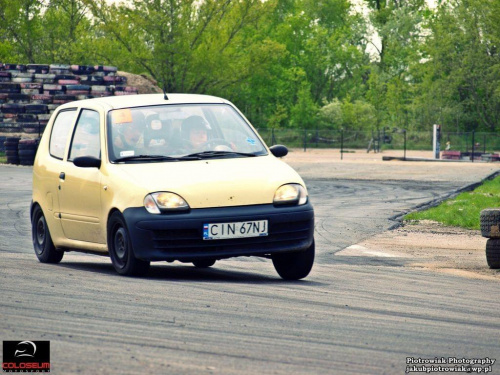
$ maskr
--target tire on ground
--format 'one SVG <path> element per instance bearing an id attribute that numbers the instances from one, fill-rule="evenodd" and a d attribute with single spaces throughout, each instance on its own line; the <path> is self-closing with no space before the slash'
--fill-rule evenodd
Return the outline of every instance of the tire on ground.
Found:
<path id="1" fill-rule="evenodd" d="M 37 204 L 33 210 L 31 224 L 32 222 L 32 238 L 35 254 L 41 263 L 59 263 L 62 259 L 64 255 L 64 252 L 56 250 L 54 245 L 42 210 Z"/>
<path id="2" fill-rule="evenodd" d="M 196 260 L 192 262 L 195 267 L 198 268 L 208 268 L 212 266 L 216 263 L 216 260 L 211 258 L 207 258 L 209 259 L 202 259 Z"/>
<path id="3" fill-rule="evenodd" d="M 486 258 L 488 266 L 492 269 L 500 269 L 500 239 L 488 239 L 486 245 Z"/>
<path id="4" fill-rule="evenodd" d="M 124 219 L 120 212 L 114 212 L 109 218 L 107 226 L 107 242 L 110 256 L 113 266 L 118 273 L 125 276 L 141 276 L 146 274 L 150 267 L 150 262 L 136 258 L 133 249 L 132 243 L 129 232 Z"/>
<path id="5" fill-rule="evenodd" d="M 496 208 L 486 209 L 481 211 L 480 216 L 480 220 L 481 236 L 488 238 L 500 238 L 500 208 L 494 209 Z"/>
<path id="6" fill-rule="evenodd" d="M 279 254 L 272 255 L 272 261 L 276 271 L 284 280 L 298 280 L 306 277 L 310 272 L 313 266 L 315 255 L 315 243 L 313 241 L 310 247 L 303 251 Z"/>
<path id="7" fill-rule="evenodd" d="M 17 157 L 11 157 L 7 156 L 6 160 L 8 164 L 16 164 L 16 165 L 20 164 L 20 159 Z"/>

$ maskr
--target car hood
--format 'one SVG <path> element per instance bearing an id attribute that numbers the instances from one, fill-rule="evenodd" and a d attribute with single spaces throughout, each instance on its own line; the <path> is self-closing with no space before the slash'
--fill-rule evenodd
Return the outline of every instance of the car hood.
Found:
<path id="1" fill-rule="evenodd" d="M 271 204 L 277 187 L 287 183 L 299 183 L 305 187 L 304 183 L 298 174 L 289 166 L 273 156 L 269 156 L 188 161 L 152 163 L 122 164 L 118 167 L 129 177 L 126 179 L 149 192 L 167 191 L 177 193 L 186 200 L 191 208 L 204 208 L 264 204 Z"/>

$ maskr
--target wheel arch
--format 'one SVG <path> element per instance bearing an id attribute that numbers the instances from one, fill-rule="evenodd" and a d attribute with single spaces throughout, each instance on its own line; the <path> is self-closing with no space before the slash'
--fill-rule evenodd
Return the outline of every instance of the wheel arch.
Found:
<path id="1" fill-rule="evenodd" d="M 30 207 L 30 222 L 32 222 L 33 214 L 35 207 L 38 206 L 41 208 L 40 204 L 38 202 L 31 200 Z M 43 213 L 43 208 L 42 211 Z"/>

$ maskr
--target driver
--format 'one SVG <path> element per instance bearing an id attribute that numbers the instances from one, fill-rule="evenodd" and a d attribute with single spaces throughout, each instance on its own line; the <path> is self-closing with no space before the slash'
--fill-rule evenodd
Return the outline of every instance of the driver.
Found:
<path id="1" fill-rule="evenodd" d="M 200 116 L 194 115 L 187 118 L 183 121 L 181 129 L 183 138 L 188 140 L 190 145 L 194 149 L 200 149 L 208 140 L 208 134 L 209 124 Z"/>

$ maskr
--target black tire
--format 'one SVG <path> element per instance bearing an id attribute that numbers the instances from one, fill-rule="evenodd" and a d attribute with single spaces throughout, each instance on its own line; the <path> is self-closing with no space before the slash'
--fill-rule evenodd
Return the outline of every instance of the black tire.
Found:
<path id="1" fill-rule="evenodd" d="M 34 164 L 34 158 L 29 159 L 25 159 L 21 158 L 19 160 L 19 165 L 28 166 L 30 166 Z"/>
<path id="2" fill-rule="evenodd" d="M 25 106 L 22 104 L 14 103 L 10 103 L 12 104 L 3 104 L 2 107 L 2 112 L 5 113 L 15 114 L 20 113 L 24 113 L 25 111 Z"/>
<path id="3" fill-rule="evenodd" d="M 18 150 L 11 150 L 7 149 L 5 152 L 6 156 L 9 157 L 17 157 L 18 155 Z"/>
<path id="4" fill-rule="evenodd" d="M 20 158 L 34 158 L 36 153 L 37 152 L 33 149 L 29 150 L 19 150 L 18 153 Z"/>
<path id="5" fill-rule="evenodd" d="M 208 268 L 212 266 L 216 263 L 216 260 L 214 259 L 198 259 L 200 260 L 193 261 L 193 265 L 197 268 Z"/>
<path id="6" fill-rule="evenodd" d="M 56 250 L 51 237 L 43 212 L 38 204 L 33 211 L 31 223 L 32 223 L 32 239 L 35 253 L 38 259 L 42 263 L 59 263 L 62 259 L 65 252 Z"/>
<path id="7" fill-rule="evenodd" d="M 25 109 L 26 113 L 31 114 L 44 114 L 48 113 L 48 107 L 47 105 L 39 104 L 29 104 L 25 106 Z"/>
<path id="8" fill-rule="evenodd" d="M 17 144 L 13 144 L 10 142 L 5 142 L 5 150 L 8 151 L 17 151 L 18 149 L 18 144 L 16 143 Z"/>
<path id="9" fill-rule="evenodd" d="M 19 151 L 28 150 L 36 150 L 38 146 L 37 144 L 19 144 L 18 149 Z"/>
<path id="10" fill-rule="evenodd" d="M 306 277 L 310 272 L 314 263 L 315 251 L 315 244 L 314 240 L 310 247 L 304 251 L 299 252 L 287 253 L 273 255 L 272 260 L 276 271 L 284 280 L 298 280 Z"/>
<path id="11" fill-rule="evenodd" d="M 488 266 L 492 269 L 500 269 L 500 239 L 488 239 L 486 245 L 486 258 Z"/>
<path id="12" fill-rule="evenodd" d="M 120 275 L 129 276 L 140 276 L 146 274 L 148 271 L 150 266 L 150 262 L 141 260 L 136 258 L 133 251 L 132 243 L 130 239 L 129 234 L 125 221 L 119 212 L 114 212 L 109 219 L 107 227 L 107 240 L 110 257 L 114 268 Z"/>
<path id="13" fill-rule="evenodd" d="M 486 209 L 481 211 L 480 216 L 480 220 L 481 236 L 488 238 L 500 238 L 500 208 L 496 209 Z"/>

